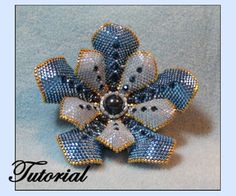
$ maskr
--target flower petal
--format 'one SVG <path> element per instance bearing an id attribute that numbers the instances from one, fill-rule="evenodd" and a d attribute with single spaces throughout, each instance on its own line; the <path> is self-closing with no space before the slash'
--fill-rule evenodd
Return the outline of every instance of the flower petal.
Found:
<path id="1" fill-rule="evenodd" d="M 96 139 L 106 146 L 108 147 L 117 153 L 125 149 L 134 143 L 134 138 L 132 134 L 130 132 L 120 120 L 113 120 L 109 122 L 107 126 L 104 130 Z"/>
<path id="2" fill-rule="evenodd" d="M 81 129 L 83 129 L 84 128 L 86 124 L 88 124 L 93 121 L 96 117 L 100 115 L 100 113 L 97 109 L 97 105 L 96 107 L 94 104 L 86 102 L 76 97 L 65 97 L 62 102 L 61 104 L 60 113 L 60 118 L 65 120 L 77 126 Z"/>
<path id="3" fill-rule="evenodd" d="M 42 95 L 44 101 L 48 103 L 58 103 L 66 96 L 77 96 L 82 99 L 87 101 L 91 101 L 96 94 L 91 91 L 91 90 L 86 88 L 74 75 L 73 69 L 68 65 L 64 57 L 56 57 L 47 60 L 36 67 L 34 71 L 35 78 Z"/>
<path id="4" fill-rule="evenodd" d="M 69 163 L 73 165 L 95 164 L 101 164 L 102 162 L 102 157 L 101 159 L 102 152 L 102 148 L 103 148 L 101 144 L 95 140 L 95 138 L 98 134 L 100 132 L 104 129 L 104 124 L 101 123 L 100 119 L 97 119 L 92 123 L 85 128 L 82 133 L 78 128 L 77 128 L 57 136 L 57 141 L 65 156 Z M 96 132 L 93 131 L 95 130 Z"/>
<path id="5" fill-rule="evenodd" d="M 136 51 L 139 45 L 139 40 L 135 33 L 130 29 L 127 27 L 112 23 L 106 23 L 98 29 L 94 34 L 92 40 L 93 47 L 104 55 L 106 67 L 106 77 L 107 85 L 108 83 L 111 87 L 113 86 L 117 86 L 118 82 L 119 82 L 122 71 L 122 65 L 124 65 L 129 55 L 130 55 Z"/>
<path id="6" fill-rule="evenodd" d="M 119 88 L 120 92 L 127 94 L 129 94 L 148 86 L 149 84 L 154 82 L 157 78 L 158 73 L 157 72 L 157 64 L 154 57 L 151 53 L 142 51 L 138 51 L 130 57 L 129 58 L 126 64 L 126 67 L 123 74 L 120 84 Z"/>
<path id="7" fill-rule="evenodd" d="M 151 130 L 143 126 L 137 122 L 131 119 L 128 118 L 124 120 L 124 124 L 128 127 L 135 138 L 136 143 L 129 148 L 129 153 L 128 162 L 131 163 L 153 163 L 162 164 L 167 163 L 175 148 L 176 144 L 175 140 L 170 137 L 164 136 L 160 134 L 152 132 Z"/>
<path id="8" fill-rule="evenodd" d="M 156 130 L 165 126 L 166 125 L 174 118 L 176 110 L 175 107 L 169 100 L 165 99 L 153 99 L 153 100 L 143 103 L 135 105 L 132 106 L 126 115 L 130 117 L 141 123 L 151 129 L 156 131 Z"/>
<path id="9" fill-rule="evenodd" d="M 90 50 L 84 49 L 80 51 L 78 58 L 78 62 L 77 66 L 75 70 L 75 73 L 82 82 L 99 95 L 103 95 L 107 90 L 108 89 L 106 85 L 105 76 L 105 64 L 103 56 L 101 53 L 95 50 Z"/>
<path id="10" fill-rule="evenodd" d="M 198 82 L 196 78 L 193 74 L 186 70 L 182 69 L 168 69 L 163 72 L 164 73 L 159 74 L 158 79 L 157 81 L 142 91 L 134 94 L 130 97 L 130 102 L 137 103 L 141 103 L 157 98 L 165 98 L 170 100 L 176 107 L 179 111 L 184 111 L 188 107 L 195 96 L 198 90 Z"/>

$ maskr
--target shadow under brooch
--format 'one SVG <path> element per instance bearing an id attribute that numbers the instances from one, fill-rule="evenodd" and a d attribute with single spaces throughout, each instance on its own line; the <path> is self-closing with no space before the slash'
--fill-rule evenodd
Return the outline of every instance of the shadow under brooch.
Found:
<path id="1" fill-rule="evenodd" d="M 116 152 L 120 152 L 128 147 L 128 163 L 166 163 L 175 148 L 175 140 L 170 137 L 159 134 L 156 131 L 169 123 L 173 118 L 177 111 L 184 111 L 196 94 L 198 87 L 197 79 L 190 72 L 183 69 L 166 69 L 163 73 L 158 74 L 156 61 L 153 55 L 149 52 L 141 51 L 137 51 L 139 44 L 139 40 L 134 32 L 128 28 L 123 26 L 111 23 L 106 23 L 95 32 L 92 38 L 92 43 L 95 50 L 82 49 L 79 54 L 78 59 L 78 63 L 74 71 L 67 63 L 64 57 L 51 58 L 37 66 L 34 73 L 44 101 L 48 103 L 60 103 L 60 118 L 69 122 L 77 126 L 72 130 L 57 136 L 57 140 L 68 162 L 73 165 L 94 164 L 102 164 L 102 150 L 105 146 Z"/>

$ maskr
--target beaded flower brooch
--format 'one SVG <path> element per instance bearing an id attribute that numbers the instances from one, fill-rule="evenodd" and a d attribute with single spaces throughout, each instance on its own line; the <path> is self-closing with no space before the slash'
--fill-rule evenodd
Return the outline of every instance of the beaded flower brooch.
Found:
<path id="1" fill-rule="evenodd" d="M 105 146 L 118 153 L 124 149 L 128 149 L 128 163 L 166 163 L 175 148 L 175 140 L 170 137 L 159 134 L 156 131 L 169 123 L 173 118 L 177 111 L 184 111 L 196 94 L 198 87 L 197 79 L 190 72 L 183 69 L 166 69 L 163 73 L 158 74 L 156 61 L 154 57 L 151 53 L 143 51 L 137 51 L 139 44 L 139 39 L 133 31 L 126 27 L 111 23 L 106 23 L 95 32 L 92 38 L 92 43 L 95 50 L 83 49 L 81 50 L 78 57 L 78 63 L 74 71 L 67 63 L 64 57 L 60 57 L 52 58 L 35 67 L 35 77 L 44 101 L 48 103 L 60 103 L 60 118 L 73 124 L 77 127 L 72 130 L 57 136 L 58 143 L 69 163 L 73 165 L 94 164 L 102 164 L 102 150 Z"/>

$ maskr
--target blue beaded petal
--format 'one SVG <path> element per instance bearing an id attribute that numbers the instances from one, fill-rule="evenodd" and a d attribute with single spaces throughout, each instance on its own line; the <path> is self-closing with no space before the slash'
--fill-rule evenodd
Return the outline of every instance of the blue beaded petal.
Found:
<path id="1" fill-rule="evenodd" d="M 36 78 L 37 83 L 39 87 L 44 101 L 48 103 L 58 103 L 66 96 L 77 96 L 82 99 L 86 101 L 91 101 L 96 96 L 94 92 L 87 88 L 81 83 L 79 79 L 75 77 L 73 69 L 68 65 L 64 57 L 55 57 L 57 58 L 52 58 L 37 66 L 34 73 Z"/>
<path id="2" fill-rule="evenodd" d="M 73 165 L 94 164 L 101 164 L 102 162 L 102 152 L 103 146 L 97 141 L 95 139 L 101 132 L 104 128 L 105 126 L 101 121 L 101 116 L 94 121 L 90 124 L 82 131 L 78 128 L 76 128 L 70 131 L 61 134 L 57 136 L 57 140 L 59 145 L 63 152 L 68 162 Z"/>
<path id="3" fill-rule="evenodd" d="M 175 140 L 170 137 L 164 136 L 154 132 L 132 119 L 128 118 L 124 119 L 124 123 L 129 129 L 135 138 L 135 144 L 134 144 L 130 147 L 129 152 L 128 162 L 131 163 L 141 162 L 148 163 L 161 163 L 159 164 L 166 163 L 169 159 L 170 155 L 172 154 L 175 147 Z"/>
<path id="4" fill-rule="evenodd" d="M 133 94 L 130 98 L 130 102 L 138 103 L 142 103 L 151 100 L 155 98 L 166 98 L 170 100 L 176 107 L 179 110 L 184 110 L 188 106 L 190 102 L 194 97 L 198 89 L 198 82 L 196 78 L 188 71 L 181 69 L 166 69 L 163 73 L 159 74 L 157 81 L 152 84 L 148 87 L 141 91 Z"/>
<path id="5" fill-rule="evenodd" d="M 136 51 L 139 45 L 139 41 L 135 33 L 128 28 L 123 26 L 111 23 L 106 23 L 96 31 L 92 39 L 92 43 L 94 48 L 102 53 L 103 53 L 105 59 L 106 69 L 106 80 L 107 84 L 116 87 L 120 79 L 123 70 L 121 66 L 125 64 L 128 57 L 130 55 Z"/>

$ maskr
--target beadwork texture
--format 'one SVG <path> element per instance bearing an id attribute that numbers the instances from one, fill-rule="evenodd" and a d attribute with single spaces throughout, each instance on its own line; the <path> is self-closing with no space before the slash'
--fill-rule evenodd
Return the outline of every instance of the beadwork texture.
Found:
<path id="1" fill-rule="evenodd" d="M 130 108 L 128 114 L 129 117 L 133 118 L 139 122 L 143 123 L 146 126 L 152 129 L 152 130 L 156 130 L 161 127 L 162 127 L 172 119 L 176 110 L 175 108 L 168 100 L 164 99 L 153 99 L 153 100 L 138 104 L 131 107 Z"/>
<path id="2" fill-rule="evenodd" d="M 102 54 L 96 51 L 92 50 L 81 50 L 79 54 L 77 67 L 76 68 L 75 73 L 76 71 L 76 76 L 88 86 L 96 92 L 97 94 L 102 95 L 104 94 L 106 90 L 105 71 L 105 64 L 104 59 Z M 94 71 L 89 71 L 92 70 Z"/>
<path id="3" fill-rule="evenodd" d="M 51 58 L 39 65 L 35 68 L 35 76 L 36 80 L 41 92 L 43 100 L 48 103 L 58 103 L 66 96 L 77 96 L 84 100 L 89 101 L 91 101 L 95 95 L 90 89 L 86 88 L 86 86 L 82 84 L 80 80 L 79 79 L 75 77 L 73 69 L 68 65 L 64 57 L 58 57 L 54 58 Z"/>
<path id="4" fill-rule="evenodd" d="M 124 93 L 131 93 L 141 89 L 147 86 L 151 83 L 157 79 L 157 65 L 154 56 L 150 53 L 149 53 L 142 51 L 138 51 L 138 52 L 132 55 L 127 61 L 123 76 L 120 83 L 120 91 Z"/>
<path id="5" fill-rule="evenodd" d="M 63 57 L 50 59 L 35 68 L 35 76 L 44 100 L 49 103 L 61 103 L 60 114 L 61 119 L 74 124 L 77 128 L 65 133 L 58 135 L 57 140 L 68 162 L 74 165 L 93 164 L 102 164 L 102 144 L 117 153 L 128 148 L 129 156 L 128 163 L 166 163 L 173 152 L 176 142 L 171 138 L 154 132 L 168 124 L 174 117 L 177 111 L 182 111 L 186 109 L 198 90 L 198 83 L 195 77 L 188 71 L 181 69 L 169 69 L 158 75 L 155 57 L 150 52 L 138 51 L 139 41 L 135 33 L 128 28 L 123 26 L 111 23 L 106 23 L 97 30 L 92 38 L 92 43 L 95 50 L 82 49 L 79 54 L 78 59 L 78 64 L 74 72 L 68 65 Z"/>
<path id="6" fill-rule="evenodd" d="M 97 138 L 98 142 L 99 141 L 111 149 L 116 152 L 119 152 L 128 147 L 134 143 L 134 138 L 130 131 L 127 128 L 120 120 L 113 120 L 115 121 L 110 121 L 107 126 L 104 130 Z"/>
<path id="7" fill-rule="evenodd" d="M 123 69 L 122 65 L 126 64 L 127 57 L 136 51 L 139 45 L 139 40 L 133 31 L 132 31 L 128 28 L 123 26 L 111 23 L 106 23 L 98 29 L 94 34 L 92 38 L 92 43 L 94 48 L 102 53 L 103 53 L 105 59 L 106 67 L 106 74 L 107 82 L 110 86 L 112 88 L 113 86 L 117 86 L 121 76 Z"/>
<path id="8" fill-rule="evenodd" d="M 159 74 L 158 79 L 152 84 L 148 87 L 146 88 L 142 91 L 138 92 L 131 96 L 130 95 L 130 100 L 135 103 L 142 103 L 151 100 L 155 98 L 166 98 L 170 100 L 176 107 L 178 110 L 182 110 L 186 109 L 192 99 L 193 99 L 197 92 L 198 88 L 198 82 L 196 78 L 188 71 L 183 69 L 166 69 L 163 73 Z"/>
<path id="9" fill-rule="evenodd" d="M 93 104 L 86 102 L 76 97 L 65 97 L 62 103 L 61 102 L 60 118 L 68 121 L 81 128 L 82 130 L 85 126 L 85 125 L 93 121 L 99 114 L 99 112 Z"/>

